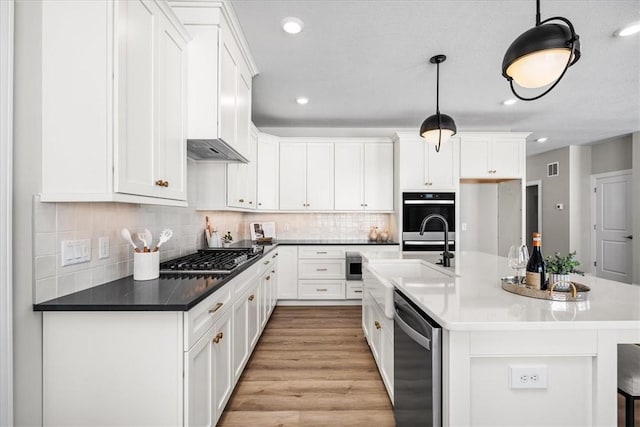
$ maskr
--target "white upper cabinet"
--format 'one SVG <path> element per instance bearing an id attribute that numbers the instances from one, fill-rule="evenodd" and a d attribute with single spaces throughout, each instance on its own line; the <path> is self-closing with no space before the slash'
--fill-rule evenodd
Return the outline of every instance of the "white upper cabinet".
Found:
<path id="1" fill-rule="evenodd" d="M 465 133 L 460 137 L 461 141 L 460 162 L 461 178 L 496 179 L 523 178 L 525 173 L 525 147 L 526 133 Z"/>
<path id="2" fill-rule="evenodd" d="M 280 177 L 279 181 L 280 195 L 280 210 L 295 210 L 299 211 L 310 210 L 333 210 L 333 175 L 334 171 L 333 152 L 333 143 L 280 142 Z"/>
<path id="3" fill-rule="evenodd" d="M 279 206 L 279 196 L 278 192 L 279 178 L 279 148 L 278 139 L 274 136 L 259 132 L 258 137 L 257 174 L 257 198 L 258 204 L 257 209 L 262 210 L 277 210 Z"/>
<path id="4" fill-rule="evenodd" d="M 181 2 L 172 2 L 173 9 L 194 39 L 188 49 L 189 76 L 188 89 L 188 108 L 189 114 L 187 135 L 189 139 L 222 139 L 247 159 L 250 153 L 251 99 L 252 79 L 258 72 L 235 17 L 226 2 L 199 3 Z"/>
<path id="5" fill-rule="evenodd" d="M 379 143 L 341 142 L 335 144 L 335 210 L 348 210 L 393 211 L 393 145 L 389 143 Z"/>
<path id="6" fill-rule="evenodd" d="M 176 205 L 186 205 L 186 147 L 185 143 L 186 49 L 190 37 L 166 3 L 159 0 L 134 0 L 126 2 L 95 1 L 91 2 L 44 2 L 42 10 L 42 200 L 47 201 L 114 201 Z"/>
<path id="7" fill-rule="evenodd" d="M 428 144 L 416 133 L 403 132 L 396 134 L 399 156 L 397 163 L 399 180 L 399 189 L 404 190 L 454 190 L 458 184 L 459 174 L 459 163 L 458 159 L 460 142 L 458 137 L 454 137 L 442 145 L 437 153 L 434 146 Z"/>
<path id="8" fill-rule="evenodd" d="M 256 180 L 257 158 L 257 130 L 253 129 L 251 133 L 247 155 L 248 163 L 231 163 L 227 165 L 227 206 L 248 209 L 255 209 L 257 205 L 256 198 Z"/>

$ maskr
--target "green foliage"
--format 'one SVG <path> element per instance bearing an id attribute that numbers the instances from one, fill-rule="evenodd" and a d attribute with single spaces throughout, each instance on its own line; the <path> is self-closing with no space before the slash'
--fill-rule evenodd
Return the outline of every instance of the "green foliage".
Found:
<path id="1" fill-rule="evenodd" d="M 552 256 L 548 256 L 545 258 L 548 273 L 559 274 L 567 274 L 572 273 L 580 275 L 584 275 L 584 272 L 575 269 L 580 265 L 580 262 L 575 259 L 576 251 L 570 253 L 563 257 L 557 252 Z"/>
<path id="2" fill-rule="evenodd" d="M 223 241 L 227 243 L 229 243 L 233 241 L 233 238 L 230 231 L 227 231 L 227 232 L 222 238 Z"/>

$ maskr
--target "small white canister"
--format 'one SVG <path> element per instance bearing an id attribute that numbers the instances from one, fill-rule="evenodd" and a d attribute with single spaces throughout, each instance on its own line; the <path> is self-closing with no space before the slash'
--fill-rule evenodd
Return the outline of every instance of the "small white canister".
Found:
<path id="1" fill-rule="evenodd" d="M 159 277 L 159 250 L 154 252 L 134 252 L 134 258 L 133 279 L 138 281 L 143 280 L 151 280 Z"/>

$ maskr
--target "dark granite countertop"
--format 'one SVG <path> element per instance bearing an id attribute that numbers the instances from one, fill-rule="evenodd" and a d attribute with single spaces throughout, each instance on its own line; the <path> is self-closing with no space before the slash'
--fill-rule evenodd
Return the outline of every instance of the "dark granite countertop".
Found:
<path id="1" fill-rule="evenodd" d="M 33 305 L 34 311 L 187 311 L 196 305 L 218 289 L 226 284 L 247 268 L 255 263 L 279 245 L 347 245 L 362 246 L 385 245 L 398 245 L 398 242 L 372 242 L 367 240 L 325 239 L 314 240 L 304 239 L 288 239 L 275 241 L 268 245 L 259 245 L 265 248 L 263 255 L 255 258 L 228 275 L 206 275 L 198 276 L 182 274 L 163 274 L 157 279 L 145 281 L 134 281 L 132 276 L 127 277 L 41 303 Z M 232 247 L 252 247 L 256 243 L 248 240 L 233 243 Z"/>

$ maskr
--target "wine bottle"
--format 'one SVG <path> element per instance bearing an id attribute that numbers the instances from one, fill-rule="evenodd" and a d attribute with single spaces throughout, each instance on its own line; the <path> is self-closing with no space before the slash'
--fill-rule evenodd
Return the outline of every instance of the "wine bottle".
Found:
<path id="1" fill-rule="evenodd" d="M 527 264 L 526 271 L 526 285 L 531 288 L 540 290 L 544 290 L 547 288 L 546 281 L 546 264 L 541 249 L 541 233 L 533 232 L 533 251 Z"/>

